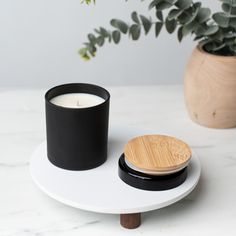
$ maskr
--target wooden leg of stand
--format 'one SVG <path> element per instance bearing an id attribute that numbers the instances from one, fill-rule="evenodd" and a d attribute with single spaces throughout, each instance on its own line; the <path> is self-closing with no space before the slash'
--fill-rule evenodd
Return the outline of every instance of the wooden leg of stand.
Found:
<path id="1" fill-rule="evenodd" d="M 120 224 L 125 228 L 130 229 L 134 229 L 140 226 L 141 222 L 141 213 L 133 213 L 131 214 L 120 214 Z"/>

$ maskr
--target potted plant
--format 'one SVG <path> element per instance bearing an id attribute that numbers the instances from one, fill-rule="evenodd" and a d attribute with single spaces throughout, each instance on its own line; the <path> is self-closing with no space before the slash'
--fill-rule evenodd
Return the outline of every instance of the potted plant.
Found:
<path id="1" fill-rule="evenodd" d="M 194 40 L 198 42 L 187 65 L 184 82 L 185 92 L 185 99 L 188 112 L 192 120 L 204 126 L 218 128 L 228 128 L 236 126 L 236 0 L 219 0 L 222 5 L 222 11 L 218 12 L 212 14 L 209 8 L 202 7 L 201 2 L 194 2 L 191 0 L 152 0 L 149 6 L 149 10 L 155 11 L 155 19 L 138 14 L 134 11 L 131 15 L 132 24 L 130 24 L 118 19 L 112 19 L 110 23 L 113 29 L 109 30 L 102 27 L 95 29 L 95 32 L 88 34 L 88 42 L 84 43 L 84 47 L 79 52 L 82 58 L 87 60 L 95 56 L 98 47 L 103 46 L 106 41 L 118 44 L 122 35 L 128 35 L 134 40 L 138 40 L 142 32 L 147 35 L 153 27 L 157 38 L 164 26 L 169 34 L 173 34 L 176 30 L 178 39 L 181 42 L 184 37 L 188 35 L 194 35 Z M 89 4 L 90 0 L 85 1 Z"/>

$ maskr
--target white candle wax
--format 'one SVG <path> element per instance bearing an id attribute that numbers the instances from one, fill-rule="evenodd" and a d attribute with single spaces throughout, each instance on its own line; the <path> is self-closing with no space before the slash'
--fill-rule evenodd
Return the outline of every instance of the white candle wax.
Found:
<path id="1" fill-rule="evenodd" d="M 65 94 L 59 95 L 51 99 L 50 102 L 56 105 L 69 108 L 86 108 L 95 106 L 100 104 L 104 102 L 105 100 L 102 98 L 98 96 L 92 94 L 82 93 L 67 93 L 69 94 Z"/>

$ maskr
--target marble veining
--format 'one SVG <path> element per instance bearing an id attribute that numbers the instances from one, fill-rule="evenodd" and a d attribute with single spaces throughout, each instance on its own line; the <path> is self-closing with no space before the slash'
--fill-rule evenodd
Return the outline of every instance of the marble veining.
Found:
<path id="1" fill-rule="evenodd" d="M 202 164 L 202 175 L 198 187 L 188 197 L 177 203 L 165 208 L 143 214 L 143 223 L 141 227 L 132 231 L 123 229 L 119 224 L 119 216 L 93 213 L 72 208 L 59 203 L 42 193 L 34 184 L 31 179 L 28 168 L 29 158 L 34 150 L 45 138 L 44 95 L 46 89 L 41 90 L 35 89 L 28 90 L 0 88 L 0 210 L 0 236 L 51 236 L 58 235 L 62 236 L 95 235 L 109 236 L 124 235 L 180 235 L 184 236 L 215 235 L 236 235 L 236 206 L 235 202 L 236 196 L 236 129 L 218 130 L 204 128 L 192 122 L 188 117 L 185 107 L 183 96 L 183 88 L 179 86 L 135 86 L 133 87 L 107 87 L 111 94 L 110 126 L 114 125 L 135 127 L 139 129 L 150 130 L 156 133 L 173 135 L 188 142 L 198 154 Z"/>

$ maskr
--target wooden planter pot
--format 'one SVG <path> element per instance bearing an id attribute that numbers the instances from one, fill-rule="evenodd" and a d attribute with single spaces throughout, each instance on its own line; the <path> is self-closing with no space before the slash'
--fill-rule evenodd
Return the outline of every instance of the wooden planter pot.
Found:
<path id="1" fill-rule="evenodd" d="M 189 115 L 193 121 L 201 125 L 213 128 L 229 128 L 236 127 L 236 57 L 229 56 L 231 57 L 218 56 L 207 53 L 199 46 L 194 49 L 186 69 L 184 84 L 185 86 L 185 99 Z"/>

